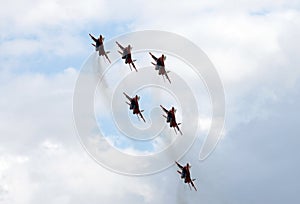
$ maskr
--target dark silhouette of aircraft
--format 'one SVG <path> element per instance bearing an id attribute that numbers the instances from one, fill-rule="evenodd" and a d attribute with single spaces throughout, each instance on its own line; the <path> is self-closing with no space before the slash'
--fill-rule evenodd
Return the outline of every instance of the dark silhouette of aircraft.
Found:
<path id="1" fill-rule="evenodd" d="M 111 52 L 108 51 L 107 53 L 104 49 L 103 40 L 104 42 L 104 38 L 101 34 L 97 40 L 94 36 L 93 37 L 90 33 L 89 35 L 93 40 L 95 43 L 96 44 L 92 43 L 92 44 L 95 48 L 95 50 L 99 52 L 99 56 L 105 56 L 106 58 L 109 62 L 110 63 L 111 63 L 110 59 L 109 59 L 107 54 Z"/>
<path id="2" fill-rule="evenodd" d="M 168 111 L 168 110 L 161 105 L 160 106 L 162 109 L 167 115 L 168 116 L 163 115 L 163 117 L 164 117 L 168 120 L 165 122 L 170 123 L 170 127 L 173 127 L 176 134 L 177 134 L 176 128 L 178 131 L 178 133 L 179 131 L 181 135 L 183 135 L 179 127 L 179 125 L 182 123 L 177 123 L 176 120 L 175 113 L 176 111 L 174 107 L 170 108 L 172 109 Z"/>
<path id="3" fill-rule="evenodd" d="M 151 63 L 155 66 L 155 70 L 158 70 L 158 74 L 163 76 L 163 80 L 165 75 L 165 77 L 166 77 L 169 82 L 170 84 L 171 82 L 171 81 L 168 75 L 168 73 L 171 71 L 166 71 L 164 62 L 166 59 L 166 57 L 163 53 L 162 56 L 158 58 L 155 56 L 150 52 L 149 53 L 153 59 L 154 59 L 156 63 Z"/>
<path id="4" fill-rule="evenodd" d="M 181 179 L 184 179 L 184 183 L 187 183 L 192 191 L 190 184 L 191 184 L 193 188 L 194 188 L 196 192 L 197 190 L 193 182 L 194 181 L 197 179 L 191 179 L 190 170 L 189 170 L 191 167 L 188 162 L 186 165 L 187 166 L 183 166 L 179 164 L 179 163 L 175 161 L 175 162 L 177 165 L 181 170 L 182 171 L 177 170 L 177 172 L 181 175 Z"/>
<path id="5" fill-rule="evenodd" d="M 126 102 L 130 107 L 129 106 L 130 110 L 133 110 L 133 114 L 136 114 L 137 116 L 139 115 L 144 122 L 146 122 L 142 114 L 142 112 L 145 110 L 141 110 L 139 109 L 139 105 L 138 101 L 140 98 L 140 97 L 136 95 L 136 96 L 132 98 L 128 96 L 124 91 L 123 93 L 125 96 L 130 102 L 131 103 L 127 102 Z"/>
<path id="6" fill-rule="evenodd" d="M 123 47 L 121 44 L 116 41 L 116 43 L 122 51 L 117 51 L 122 55 L 122 59 L 125 59 L 125 64 L 129 64 L 130 69 L 132 70 L 131 65 L 132 65 L 136 72 L 137 72 L 137 71 L 136 67 L 134 63 L 137 60 L 132 60 L 131 53 L 132 48 L 129 44 L 127 47 Z"/>

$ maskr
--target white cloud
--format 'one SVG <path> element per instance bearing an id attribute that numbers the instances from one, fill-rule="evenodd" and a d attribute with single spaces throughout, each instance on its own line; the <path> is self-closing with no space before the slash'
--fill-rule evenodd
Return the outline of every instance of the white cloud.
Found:
<path id="1" fill-rule="evenodd" d="M 193 164 L 193 173 L 199 187 L 197 194 L 184 188 L 173 167 L 163 173 L 143 178 L 129 177 L 114 174 L 99 166 L 87 156 L 77 140 L 72 119 L 72 97 L 77 71 L 72 68 L 51 76 L 43 74 L 29 74 L 1 73 L 0 102 L 0 141 L 0 203 L 100 203 L 124 203 L 124 199 L 132 203 L 171 203 L 176 201 L 190 203 L 195 199 L 215 203 L 240 203 L 244 198 L 236 198 L 233 191 L 247 189 L 256 184 L 254 170 L 266 163 L 270 164 L 269 171 L 275 166 L 279 177 L 285 174 L 285 169 L 263 157 L 271 152 L 269 145 L 267 150 L 255 149 L 256 143 L 260 144 L 260 137 L 252 137 L 246 142 L 253 142 L 251 146 L 240 138 L 252 128 L 251 124 L 257 121 L 272 122 L 272 117 L 276 112 L 276 105 L 289 106 L 284 102 L 289 101 L 293 104 L 299 78 L 299 53 L 298 38 L 300 29 L 299 16 L 299 1 L 253 1 L 237 5 L 236 1 L 195 3 L 185 2 L 175 3 L 170 1 L 138 2 L 94 1 L 76 3 L 69 1 L 10 1 L 2 4 L 0 14 L 1 18 L 0 27 L 3 31 L 0 35 L 0 50 L 2 54 L 1 69 L 8 65 L 17 66 L 23 65 L 17 62 L 21 56 L 29 57 L 35 54 L 44 54 L 57 57 L 76 56 L 86 52 L 86 45 L 89 41 L 88 36 L 81 36 L 81 32 L 88 33 L 91 28 L 101 30 L 101 25 L 114 21 L 133 22 L 123 27 L 135 30 L 149 28 L 168 30 L 184 35 L 203 48 L 217 68 L 225 85 L 227 101 L 227 125 L 226 134 L 230 134 L 217 148 L 217 153 L 201 164 L 189 153 L 183 160 L 191 160 Z M 249 164 L 247 185 L 243 182 L 246 177 L 240 169 L 234 169 L 228 164 L 238 166 Z M 201 130 L 206 131 L 210 122 L 204 118 L 201 122 Z M 259 202 L 270 195 L 270 191 L 264 195 L 260 194 L 253 200 Z M 281 143 L 271 140 L 275 150 L 281 149 Z M 262 180 L 267 175 L 256 171 Z M 264 182 L 265 187 L 273 188 L 268 183 Z M 286 124 L 290 120 L 285 118 Z M 121 26 L 120 31 L 125 31 Z"/>
<path id="2" fill-rule="evenodd" d="M 106 202 L 114 202 L 119 203 L 125 199 L 133 199 L 132 203 L 152 203 L 157 193 L 150 180 L 144 183 L 139 179 L 114 174 L 99 166 L 89 157 L 81 146 L 77 138 L 72 120 L 72 111 L 71 107 L 72 91 L 77 74 L 74 69 L 70 68 L 50 78 L 44 75 L 29 75 L 11 79 L 10 83 L 3 87 L 7 92 L 1 106 L 2 113 L 1 122 L 1 155 L 0 159 L 1 201 L 5 203 L 34 203 L 39 202 L 48 203 L 63 202 L 67 203 L 72 202 L 81 203 L 85 200 L 95 203 L 102 199 Z M 14 94 L 16 90 L 23 90 L 22 94 Z M 11 116 L 11 120 L 6 119 Z M 10 138 L 9 142 L 6 138 Z"/>

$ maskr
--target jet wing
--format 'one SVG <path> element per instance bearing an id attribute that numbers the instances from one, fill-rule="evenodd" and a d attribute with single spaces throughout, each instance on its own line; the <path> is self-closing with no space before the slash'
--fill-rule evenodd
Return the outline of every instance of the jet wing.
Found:
<path id="1" fill-rule="evenodd" d="M 128 96 L 124 91 L 123 93 L 128 100 L 131 101 L 132 99 L 132 98 Z"/>
<path id="2" fill-rule="evenodd" d="M 165 71 L 165 75 L 170 84 L 171 84 L 171 81 L 167 73 L 169 73 Z"/>
<path id="3" fill-rule="evenodd" d="M 196 179 L 192 179 L 190 183 L 191 183 L 191 184 L 195 190 L 196 192 L 197 190 L 197 188 L 195 186 L 193 181 Z"/>
<path id="4" fill-rule="evenodd" d="M 150 51 L 149 53 L 154 60 L 157 61 L 158 59 L 158 58 L 154 56 Z"/>
<path id="5" fill-rule="evenodd" d="M 143 121 L 146 122 L 140 110 L 139 114 Z"/>
<path id="6" fill-rule="evenodd" d="M 90 37 L 96 42 L 97 42 L 97 40 L 93 35 L 89 34 Z"/>
<path id="7" fill-rule="evenodd" d="M 183 169 L 183 166 L 179 164 L 179 163 L 175 161 L 175 162 L 180 169 Z M 180 174 L 181 174 L 181 173 L 180 172 Z"/>
<path id="8" fill-rule="evenodd" d="M 178 131 L 179 131 L 182 136 L 183 134 L 180 129 L 177 123 L 176 122 L 176 127 Z"/>
<path id="9" fill-rule="evenodd" d="M 161 105 L 160 106 L 166 114 L 167 112 L 168 114 L 168 110 Z"/>
<path id="10" fill-rule="evenodd" d="M 120 48 L 122 51 L 125 49 L 123 46 L 116 41 L 116 43 Z"/>

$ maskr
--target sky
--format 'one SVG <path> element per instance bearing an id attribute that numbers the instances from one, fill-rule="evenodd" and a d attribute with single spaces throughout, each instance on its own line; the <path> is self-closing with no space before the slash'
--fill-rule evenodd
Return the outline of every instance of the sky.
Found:
<path id="1" fill-rule="evenodd" d="M 99 203 L 202 203 L 221 204 L 299 203 L 300 158 L 299 121 L 297 117 L 300 107 L 300 58 L 298 58 L 300 39 L 300 2 L 295 0 L 223 1 L 141 1 L 90 0 L 79 2 L 70 1 L 34 0 L 20 1 L 12 0 L 1 2 L 0 15 L 0 95 L 0 203 L 6 204 Z M 73 97 L 76 81 L 82 66 L 94 51 L 88 34 L 104 34 L 105 42 L 126 33 L 142 30 L 159 30 L 172 32 L 185 37 L 201 48 L 214 65 L 224 86 L 226 102 L 226 114 L 224 132 L 214 152 L 204 161 L 198 161 L 199 150 L 203 138 L 199 137 L 180 162 L 189 161 L 192 165 L 192 175 L 196 180 L 197 192 L 191 191 L 179 178 L 174 165 L 158 173 L 145 176 L 130 176 L 116 173 L 105 168 L 93 160 L 79 141 L 73 117 Z"/>

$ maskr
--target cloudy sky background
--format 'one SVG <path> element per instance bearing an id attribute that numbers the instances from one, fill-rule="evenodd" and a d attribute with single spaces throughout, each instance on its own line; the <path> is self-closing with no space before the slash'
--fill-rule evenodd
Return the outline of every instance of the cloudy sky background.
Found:
<path id="1" fill-rule="evenodd" d="M 0 203 L 8 204 L 39 203 L 51 204 L 86 203 L 221 203 L 299 203 L 298 189 L 300 189 L 299 160 L 300 130 L 298 116 L 300 105 L 300 60 L 299 56 L 300 32 L 300 1 L 267 0 L 238 3 L 234 1 L 177 2 L 173 1 L 128 1 L 103 1 L 90 0 L 79 3 L 68 0 L 57 1 L 43 0 L 34 0 L 20 1 L 12 0 L 1 2 L 0 23 L 0 85 L 0 128 Z M 193 164 L 192 171 L 193 177 L 197 178 L 198 193 L 192 192 L 179 180 L 174 167 L 155 175 L 143 177 L 129 177 L 113 173 L 99 166 L 83 149 L 77 137 L 72 114 L 72 99 L 75 82 L 82 64 L 92 51 L 88 33 L 97 34 L 101 33 L 108 39 L 124 33 L 144 29 L 158 29 L 174 32 L 191 40 L 205 52 L 214 64 L 224 84 L 226 99 L 226 129 L 225 134 L 212 155 L 203 162 L 198 162 L 199 144 L 195 144 L 183 161 L 189 160 Z"/>

